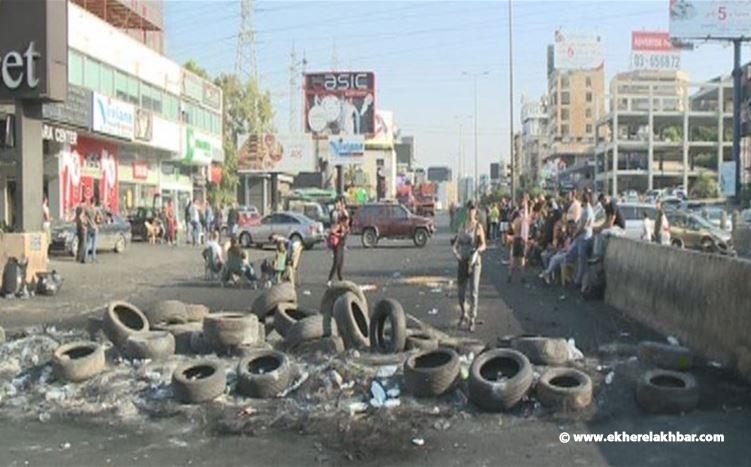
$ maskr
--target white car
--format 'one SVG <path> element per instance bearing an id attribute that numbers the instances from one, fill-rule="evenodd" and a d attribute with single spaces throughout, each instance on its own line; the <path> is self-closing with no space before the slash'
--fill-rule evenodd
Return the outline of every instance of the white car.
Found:
<path id="1" fill-rule="evenodd" d="M 643 227 L 643 216 L 645 212 L 653 222 L 656 218 L 656 209 L 654 205 L 646 203 L 631 203 L 627 202 L 618 204 L 618 208 L 624 218 L 626 226 L 624 237 L 637 240 L 642 239 Z M 599 225 L 605 221 L 605 215 L 602 207 L 599 203 L 595 208 L 595 223 Z"/>

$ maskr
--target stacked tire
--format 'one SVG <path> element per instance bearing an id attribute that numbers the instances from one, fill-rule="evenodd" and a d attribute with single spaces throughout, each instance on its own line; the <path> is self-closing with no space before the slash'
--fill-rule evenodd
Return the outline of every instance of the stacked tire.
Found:
<path id="1" fill-rule="evenodd" d="M 470 367 L 469 380 L 469 398 L 472 403 L 483 411 L 496 412 L 509 409 L 516 405 L 526 395 L 530 388 L 533 376 L 532 367 L 526 356 L 516 350 L 500 348 L 483 352 L 474 359 Z"/>
<path id="2" fill-rule="evenodd" d="M 636 386 L 636 399 L 640 406 L 648 413 L 661 414 L 674 414 L 690 412 L 699 404 L 699 388 L 697 380 L 688 372 L 693 365 L 693 354 L 688 348 L 678 345 L 672 345 L 647 341 L 639 344 L 637 352 L 639 361 L 651 367 L 640 376 Z"/>
<path id="3" fill-rule="evenodd" d="M 333 317 L 346 348 L 359 349 L 364 349 L 370 346 L 369 330 L 370 326 L 370 320 L 368 314 L 367 303 L 362 301 L 357 295 L 351 292 L 344 292 L 335 302 L 333 308 Z"/>

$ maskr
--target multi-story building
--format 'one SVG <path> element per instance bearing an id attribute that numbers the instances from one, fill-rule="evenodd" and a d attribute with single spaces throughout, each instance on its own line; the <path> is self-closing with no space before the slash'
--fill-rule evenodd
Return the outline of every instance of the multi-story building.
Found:
<path id="1" fill-rule="evenodd" d="M 222 136 L 222 94 L 219 88 L 186 70 L 160 53 L 163 21 L 161 1 L 75 0 L 68 4 L 68 97 L 65 103 L 43 105 L 44 191 L 49 200 L 51 213 L 55 218 L 70 218 L 77 203 L 91 197 L 111 212 L 124 214 L 140 206 L 160 205 L 167 200 L 174 201 L 180 217 L 189 199 L 205 197 L 208 180 L 220 173 L 211 166 L 223 162 Z M 0 221 L 13 222 L 14 173 L 6 167 L 0 167 Z"/>
<path id="2" fill-rule="evenodd" d="M 688 75 L 680 71 L 634 71 L 619 74 L 611 81 L 608 112 L 598 123 L 598 127 L 604 127 L 610 136 L 599 143 L 596 149 L 595 179 L 598 189 L 616 194 L 629 190 L 640 192 L 660 188 L 682 186 L 691 191 L 694 180 L 701 171 L 717 177 L 723 161 L 732 161 L 732 81 L 726 77 L 703 83 L 691 83 Z"/>
<path id="3" fill-rule="evenodd" d="M 546 137 L 547 123 L 548 119 L 545 98 L 543 97 L 537 100 L 530 101 L 526 100 L 525 96 L 522 96 L 521 111 L 521 116 L 522 128 L 521 133 L 522 137 L 522 149 L 520 169 L 521 174 L 527 176 L 536 186 L 539 182 L 543 155 L 546 154 L 548 141 Z"/>

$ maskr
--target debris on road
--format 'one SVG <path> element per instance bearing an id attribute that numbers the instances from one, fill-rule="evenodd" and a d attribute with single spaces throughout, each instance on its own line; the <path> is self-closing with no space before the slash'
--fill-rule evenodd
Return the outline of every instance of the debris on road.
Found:
<path id="1" fill-rule="evenodd" d="M 424 439 L 415 437 L 411 439 L 412 444 L 419 447 L 424 445 L 425 443 Z"/>

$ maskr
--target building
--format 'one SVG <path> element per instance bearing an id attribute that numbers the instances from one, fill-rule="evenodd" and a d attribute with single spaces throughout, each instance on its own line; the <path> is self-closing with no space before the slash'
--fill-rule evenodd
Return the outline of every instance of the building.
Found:
<path id="1" fill-rule="evenodd" d="M 521 120 L 522 124 L 521 137 L 521 143 L 522 145 L 520 171 L 521 175 L 527 176 L 533 184 L 538 185 L 540 181 L 542 162 L 543 157 L 547 152 L 547 146 L 548 142 L 546 137 L 547 123 L 548 119 L 546 101 L 543 96 L 537 100 L 529 101 L 522 95 L 521 110 Z"/>
<path id="2" fill-rule="evenodd" d="M 680 71 L 634 71 L 619 74 L 611 81 L 609 101 L 611 110 L 597 123 L 612 135 L 598 144 L 596 150 L 595 178 L 598 189 L 616 194 L 631 190 L 639 192 L 660 188 L 682 186 L 691 191 L 694 180 L 700 172 L 707 172 L 717 179 L 722 162 L 732 161 L 732 82 L 727 76 L 704 83 L 691 83 L 688 75 Z"/>
<path id="3" fill-rule="evenodd" d="M 50 202 L 51 215 L 55 218 L 70 219 L 77 204 L 91 196 L 114 214 L 125 214 L 140 206 L 160 205 L 167 200 L 175 201 L 177 214 L 181 217 L 189 199 L 206 197 L 207 183 L 220 172 L 211 165 L 223 163 L 222 134 L 222 93 L 219 88 L 186 70 L 160 53 L 163 46 L 162 1 L 77 0 L 68 4 L 68 97 L 65 103 L 43 105 L 44 173 L 44 191 Z M 11 167 L 0 167 L 0 219 L 12 224 L 14 218 L 15 174 Z"/>

